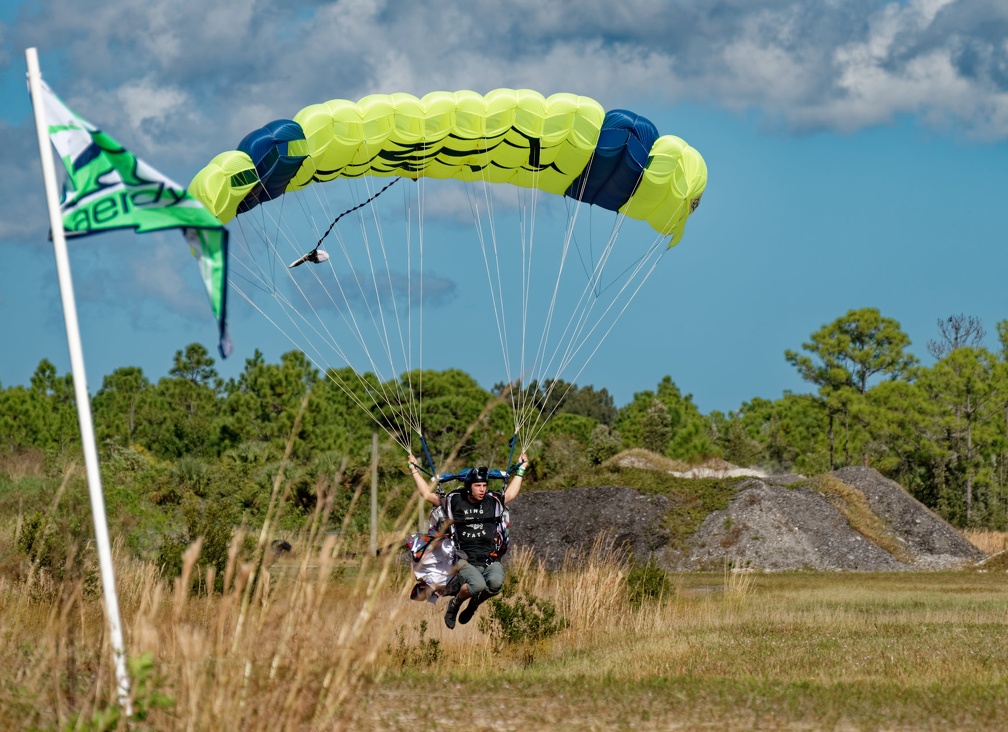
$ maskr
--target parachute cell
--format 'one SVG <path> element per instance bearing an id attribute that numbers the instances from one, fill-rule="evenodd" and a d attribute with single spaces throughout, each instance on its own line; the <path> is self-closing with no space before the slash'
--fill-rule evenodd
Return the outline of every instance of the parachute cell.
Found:
<path id="1" fill-rule="evenodd" d="M 247 154 L 254 165 L 259 182 L 244 198 L 237 210 L 240 214 L 256 205 L 252 201 L 273 199 L 283 194 L 294 175 L 299 170 L 306 155 L 289 154 L 288 149 L 292 143 L 305 140 L 301 126 L 292 121 L 278 120 L 248 134 L 238 145 L 238 151 Z"/>
<path id="2" fill-rule="evenodd" d="M 643 170 L 647 167 L 650 149 L 658 137 L 658 131 L 648 119 L 621 109 L 606 114 L 591 164 L 566 191 L 567 196 L 614 211 L 625 204 L 634 193 Z"/>

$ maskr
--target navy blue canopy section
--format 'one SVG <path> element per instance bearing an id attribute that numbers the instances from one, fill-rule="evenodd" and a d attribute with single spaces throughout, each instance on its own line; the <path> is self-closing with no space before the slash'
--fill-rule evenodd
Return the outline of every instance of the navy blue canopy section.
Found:
<path id="1" fill-rule="evenodd" d="M 236 148 L 250 157 L 255 165 L 259 183 L 250 191 L 239 205 L 237 211 L 241 213 L 252 209 L 262 201 L 272 199 L 282 195 L 290 181 L 297 172 L 306 156 L 288 155 L 288 146 L 291 141 L 305 140 L 304 132 L 299 124 L 291 120 L 276 120 L 246 135 Z"/>
<path id="2" fill-rule="evenodd" d="M 647 165 L 650 151 L 659 134 L 654 124 L 644 117 L 625 110 L 612 110 L 605 115 L 596 148 L 587 167 L 572 183 L 565 194 L 569 197 L 615 211 L 619 210 L 635 192 L 643 171 Z"/>

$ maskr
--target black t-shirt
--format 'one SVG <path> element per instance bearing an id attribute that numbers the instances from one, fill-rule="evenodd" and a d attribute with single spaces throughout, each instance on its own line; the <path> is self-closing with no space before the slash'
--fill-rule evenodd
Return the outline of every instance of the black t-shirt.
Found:
<path id="1" fill-rule="evenodd" d="M 460 557 L 475 565 L 486 565 L 490 560 L 490 556 L 495 548 L 495 537 L 497 529 L 497 514 L 498 506 L 503 504 L 503 496 L 499 493 L 487 492 L 482 501 L 474 504 L 467 499 L 465 492 L 459 491 L 448 495 L 450 514 L 456 522 L 455 527 L 456 544 Z"/>

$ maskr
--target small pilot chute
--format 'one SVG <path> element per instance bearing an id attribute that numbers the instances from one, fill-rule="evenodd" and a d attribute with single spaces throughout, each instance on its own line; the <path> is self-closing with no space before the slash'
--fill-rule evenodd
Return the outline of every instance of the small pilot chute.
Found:
<path id="1" fill-rule="evenodd" d="M 292 269 L 304 263 L 309 262 L 314 264 L 318 264 L 327 261 L 329 257 L 328 253 L 324 250 L 317 247 L 316 248 L 305 254 L 290 264 L 288 265 L 288 269 Z"/>

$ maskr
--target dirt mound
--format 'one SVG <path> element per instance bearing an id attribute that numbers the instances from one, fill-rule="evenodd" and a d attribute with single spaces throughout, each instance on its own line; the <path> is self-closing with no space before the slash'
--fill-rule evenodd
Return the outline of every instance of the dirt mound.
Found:
<path id="1" fill-rule="evenodd" d="M 951 568 L 970 565 L 986 557 L 953 527 L 907 493 L 902 487 L 870 468 L 844 468 L 831 475 L 860 493 L 890 538 L 889 551 L 857 531 L 846 516 L 801 476 L 793 475 L 750 479 L 742 483 L 727 508 L 709 514 L 685 547 L 670 545 L 667 517 L 670 506 L 669 498 L 616 486 L 523 492 L 510 506 L 512 545 L 528 547 L 550 570 L 559 568 L 568 552 L 587 552 L 602 531 L 639 563 L 654 558 L 669 569 L 685 570 L 721 568 L 726 560 L 765 570 L 815 569 L 819 570 L 892 571 Z"/>
<path id="2" fill-rule="evenodd" d="M 624 468 L 634 468 L 661 471 L 689 470 L 690 466 L 682 461 L 674 460 L 662 455 L 640 448 L 631 448 L 615 455 L 603 464 L 607 467 L 613 466 Z"/>
<path id="3" fill-rule="evenodd" d="M 811 569 L 824 570 L 890 571 L 908 569 L 890 554 L 866 539 L 852 528 L 846 519 L 819 493 L 804 487 L 789 488 L 755 480 L 747 482 L 725 510 L 712 512 L 693 536 L 688 552 L 669 552 L 667 562 L 680 569 L 709 569 L 721 567 L 727 559 L 736 564 L 769 570 Z"/>
<path id="4" fill-rule="evenodd" d="M 983 559 L 985 554 L 968 541 L 960 532 L 917 500 L 897 483 L 884 477 L 874 469 L 861 467 L 849 467 L 834 471 L 833 475 L 863 493 L 873 512 L 887 522 L 896 535 L 920 564 L 937 567 L 954 566 Z"/>
<path id="5" fill-rule="evenodd" d="M 600 487 L 524 492 L 509 505 L 511 520 L 510 536 L 513 546 L 530 547 L 538 558 L 551 570 L 559 569 L 567 552 L 579 553 L 589 551 L 601 532 L 617 546 L 629 552 L 637 560 L 644 561 L 667 544 L 668 535 L 663 523 L 669 507 L 669 499 L 660 495 L 647 495 L 626 487 L 604 486 Z"/>

